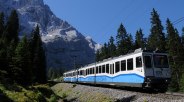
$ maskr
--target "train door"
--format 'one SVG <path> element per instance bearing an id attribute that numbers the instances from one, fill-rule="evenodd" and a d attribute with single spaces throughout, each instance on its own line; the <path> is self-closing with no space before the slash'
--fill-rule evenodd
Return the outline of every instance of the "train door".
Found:
<path id="1" fill-rule="evenodd" d="M 145 76 L 154 76 L 154 70 L 152 62 L 152 54 L 145 54 L 143 55 L 144 57 L 143 56 L 144 62 L 144 66 L 145 72 Z"/>

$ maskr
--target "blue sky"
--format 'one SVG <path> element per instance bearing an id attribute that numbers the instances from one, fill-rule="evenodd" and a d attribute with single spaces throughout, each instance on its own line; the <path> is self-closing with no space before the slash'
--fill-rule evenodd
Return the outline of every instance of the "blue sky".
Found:
<path id="1" fill-rule="evenodd" d="M 149 34 L 151 25 L 150 22 L 150 14 L 153 8 L 155 8 L 158 12 L 160 14 L 160 18 L 162 22 L 162 24 L 165 28 L 165 23 L 167 18 L 168 18 L 173 22 L 183 17 L 184 17 L 184 0 L 44 0 L 45 4 L 49 5 L 51 10 L 53 11 L 55 15 L 63 20 L 66 20 L 80 32 L 86 36 L 91 36 L 93 40 L 97 42 L 102 44 L 106 42 L 107 42 L 110 37 L 111 36 L 115 37 L 117 33 L 117 30 L 121 22 L 124 25 L 128 33 L 131 33 L 134 38 L 136 32 L 139 28 L 143 28 L 143 32 L 147 37 Z M 173 26 L 175 26 L 181 33 L 182 26 L 183 28 L 184 26 L 184 21 L 183 21 Z"/>

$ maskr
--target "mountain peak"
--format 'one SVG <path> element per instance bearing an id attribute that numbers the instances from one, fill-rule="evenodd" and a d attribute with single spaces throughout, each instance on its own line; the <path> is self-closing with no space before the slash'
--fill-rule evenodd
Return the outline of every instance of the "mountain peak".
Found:
<path id="1" fill-rule="evenodd" d="M 10 5 L 15 8 L 17 8 L 18 6 L 18 8 L 29 5 L 30 6 L 31 5 L 35 5 L 33 6 L 38 5 L 44 5 L 44 4 L 43 0 L 5 0 L 7 1 L 4 0 L 0 0 L 0 4 L 1 3 L 11 6 Z"/>
<path id="2" fill-rule="evenodd" d="M 70 69 L 74 67 L 73 62 L 73 57 L 71 56 L 77 56 L 76 59 L 76 65 L 83 65 L 94 62 L 95 60 L 95 52 L 100 45 L 93 41 L 91 37 L 85 37 L 71 25 L 68 22 L 61 19 L 57 18 L 47 5 L 44 4 L 43 0 L 0 0 L 0 12 L 5 12 L 5 15 L 9 15 L 12 9 L 16 9 L 18 14 L 19 14 L 20 28 L 20 36 L 25 33 L 29 35 L 32 30 L 37 25 L 39 25 L 40 29 L 40 33 L 43 41 L 47 60 L 47 68 L 65 68 Z"/>

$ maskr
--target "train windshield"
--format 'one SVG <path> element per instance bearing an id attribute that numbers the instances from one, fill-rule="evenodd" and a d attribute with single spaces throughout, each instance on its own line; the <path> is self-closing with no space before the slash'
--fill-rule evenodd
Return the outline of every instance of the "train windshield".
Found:
<path id="1" fill-rule="evenodd" d="M 156 68 L 169 68 L 168 61 L 168 59 L 166 55 L 155 55 L 157 54 L 153 55 L 154 65 Z"/>
<path id="2" fill-rule="evenodd" d="M 145 57 L 144 55 L 144 61 L 146 69 L 147 68 L 152 68 L 152 63 L 151 56 L 150 55 L 146 55 Z"/>

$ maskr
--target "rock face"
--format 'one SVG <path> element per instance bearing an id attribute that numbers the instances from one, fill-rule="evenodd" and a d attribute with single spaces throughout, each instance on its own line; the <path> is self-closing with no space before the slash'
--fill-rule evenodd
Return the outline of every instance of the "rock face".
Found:
<path id="1" fill-rule="evenodd" d="M 56 17 L 50 9 L 46 4 L 44 4 L 43 0 L 0 0 L 0 12 L 4 12 L 7 17 L 10 13 L 12 9 L 16 9 L 19 15 L 20 21 L 20 32 L 21 30 L 20 36 L 25 33 L 29 35 L 33 28 L 37 25 L 39 25 L 43 42 L 45 46 L 46 55 L 47 59 L 47 68 L 63 68 L 64 70 L 68 70 L 74 68 L 74 63 L 78 66 L 84 65 L 95 61 L 95 51 L 101 47 L 100 44 L 95 43 L 90 37 L 85 37 L 73 27 L 65 21 L 62 20 Z"/>

